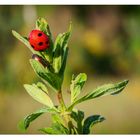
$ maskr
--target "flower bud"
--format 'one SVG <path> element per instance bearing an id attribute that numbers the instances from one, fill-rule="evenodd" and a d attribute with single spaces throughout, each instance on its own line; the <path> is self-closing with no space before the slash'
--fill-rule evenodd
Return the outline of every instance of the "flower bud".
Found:
<path id="1" fill-rule="evenodd" d="M 32 56 L 32 60 L 33 59 L 40 62 L 44 67 L 48 67 L 49 66 L 49 62 L 44 60 L 42 57 L 36 54 L 33 54 Z"/>

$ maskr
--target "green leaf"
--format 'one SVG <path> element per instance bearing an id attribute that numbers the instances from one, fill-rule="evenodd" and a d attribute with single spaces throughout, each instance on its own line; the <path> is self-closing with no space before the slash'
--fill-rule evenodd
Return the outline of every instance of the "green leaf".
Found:
<path id="1" fill-rule="evenodd" d="M 59 90 L 60 90 L 62 82 L 62 79 L 55 74 L 51 72 L 46 68 L 44 68 L 42 64 L 41 65 L 38 61 L 31 59 L 30 60 L 31 66 L 32 66 L 36 74 L 42 79 L 43 79 L 43 81 L 49 86 L 53 88 L 51 89 L 53 89 L 57 92 Z"/>
<path id="2" fill-rule="evenodd" d="M 63 125 L 64 125 L 64 121 L 60 115 L 61 114 L 52 114 L 52 119 L 53 123 L 59 123 Z"/>
<path id="3" fill-rule="evenodd" d="M 31 96 L 36 100 L 41 103 L 52 108 L 53 107 L 54 107 L 53 103 L 49 96 L 43 91 L 37 87 L 36 87 L 32 85 L 25 84 L 24 86 L 26 90 L 29 94 Z"/>
<path id="4" fill-rule="evenodd" d="M 67 109 L 70 110 L 75 106 L 75 105 L 84 101 L 93 99 L 99 97 L 109 95 L 114 95 L 120 93 L 126 86 L 128 82 L 128 80 L 124 80 L 124 81 L 118 83 L 112 84 L 107 84 L 99 87 L 88 94 L 84 96 L 79 99 L 78 99 Z"/>
<path id="5" fill-rule="evenodd" d="M 46 134 L 49 134 L 56 135 L 57 133 L 57 135 L 61 134 L 61 132 L 51 127 L 47 127 L 49 128 L 42 128 L 38 130 Z"/>
<path id="6" fill-rule="evenodd" d="M 77 128 L 78 134 L 82 134 L 83 130 L 83 122 L 84 116 L 84 112 L 79 110 L 73 110 L 71 114 L 71 116 L 75 121 L 77 124 Z"/>
<path id="7" fill-rule="evenodd" d="M 61 49 L 62 46 L 60 44 L 62 36 L 62 34 L 59 34 L 56 39 L 54 46 L 55 49 L 53 59 L 53 64 L 54 72 L 57 73 L 58 73 L 61 67 L 62 61 L 62 47 Z"/>
<path id="8" fill-rule="evenodd" d="M 105 118 L 99 115 L 92 115 L 94 116 L 90 116 L 86 119 L 85 119 L 83 127 L 83 134 L 89 134 L 90 132 L 90 130 L 92 127 L 94 125 L 105 120 Z"/>
<path id="9" fill-rule="evenodd" d="M 48 113 L 46 112 L 51 113 L 58 113 L 58 110 L 54 108 L 49 108 L 43 107 L 45 108 L 42 108 L 35 112 L 31 114 L 26 116 L 22 121 L 20 121 L 18 126 L 20 130 L 24 131 L 29 127 L 30 123 L 36 119 L 37 118 L 44 113 Z"/>
<path id="10" fill-rule="evenodd" d="M 52 35 L 48 24 L 46 20 L 43 18 L 38 18 L 38 20 L 36 22 L 36 29 L 43 31 L 49 38 L 50 43 L 50 47 L 45 51 L 44 51 L 42 55 L 44 55 L 46 59 L 50 62 L 52 61 L 52 57 L 53 43 Z"/>
<path id="11" fill-rule="evenodd" d="M 28 47 L 33 54 L 39 54 L 37 55 L 41 56 L 41 54 L 33 49 L 30 44 L 28 40 L 29 39 L 27 39 L 23 37 L 18 33 L 16 31 L 12 30 L 12 34 L 19 40 Z"/>
<path id="12" fill-rule="evenodd" d="M 114 84 L 107 84 L 99 87 L 95 90 L 91 92 L 85 96 L 80 99 L 83 100 L 85 100 L 83 101 L 95 98 L 102 96 L 111 95 L 117 94 L 123 90 L 127 84 L 128 82 L 128 80 L 123 80 L 125 81 Z"/>
<path id="13" fill-rule="evenodd" d="M 63 79 L 65 70 L 68 54 L 68 52 L 69 48 L 67 47 L 63 49 L 63 55 L 61 67 L 59 74 L 62 76 Z"/>
<path id="14" fill-rule="evenodd" d="M 68 44 L 68 40 L 70 36 L 71 32 L 71 23 L 68 31 L 68 32 L 61 34 L 58 35 L 55 42 L 54 46 L 53 55 L 53 66 L 55 73 L 59 73 L 60 70 L 63 65 L 63 72 L 65 68 L 65 64 L 66 60 L 64 60 L 68 57 L 66 56 L 67 54 L 67 50 L 69 49 L 66 49 Z"/>
<path id="15" fill-rule="evenodd" d="M 38 82 L 36 85 L 36 86 L 46 93 L 48 94 L 48 90 L 45 85 L 41 82 Z"/>
<path id="16" fill-rule="evenodd" d="M 47 134 L 69 134 L 69 130 L 61 124 L 59 123 L 53 123 L 51 127 L 45 128 L 40 129 L 40 131 L 41 131 Z"/>
<path id="17" fill-rule="evenodd" d="M 36 22 L 36 29 L 43 31 L 46 35 L 47 33 L 47 36 L 52 37 L 50 29 L 47 21 L 43 18 L 38 18 Z"/>
<path id="18" fill-rule="evenodd" d="M 72 79 L 70 87 L 71 95 L 71 103 L 72 103 L 76 100 L 82 89 L 84 85 L 86 80 L 87 80 L 87 75 L 84 73 L 80 73 L 78 76 L 73 79 Z"/>

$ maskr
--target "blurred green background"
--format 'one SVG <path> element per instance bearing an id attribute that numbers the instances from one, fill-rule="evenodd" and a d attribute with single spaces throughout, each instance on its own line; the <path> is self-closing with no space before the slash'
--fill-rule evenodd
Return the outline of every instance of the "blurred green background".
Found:
<path id="1" fill-rule="evenodd" d="M 49 6 L 41 5 L 37 6 L 28 5 L 24 6 L 0 6 L 0 134 L 7 134 L 21 133 L 17 128 L 17 124 L 25 115 L 34 111 L 41 107 L 42 105 L 33 100 L 26 92 L 23 87 L 23 83 L 31 83 L 38 80 L 29 63 L 32 54 L 30 52 L 27 48 L 12 36 L 11 32 L 12 28 L 24 36 L 28 36 L 29 32 L 35 27 L 35 21 L 38 17 L 42 17 L 46 18 L 50 26 L 54 38 L 54 40 L 59 32 L 65 32 L 67 29 L 70 21 L 73 21 L 73 30 L 69 45 L 70 49 L 68 59 L 65 82 L 63 87 L 64 91 L 69 91 L 69 86 L 72 73 L 76 74 L 84 71 L 88 76 L 88 80 L 83 91 L 83 94 L 97 86 L 107 83 L 120 81 L 124 79 L 129 79 L 130 81 L 125 90 L 117 96 L 109 96 L 101 98 L 78 105 L 77 108 L 85 110 L 86 116 L 93 114 L 100 114 L 106 118 L 104 122 L 95 126 L 93 129 L 93 133 L 98 134 L 139 134 L 140 132 L 140 85 L 140 6 Z M 27 133 L 39 133 L 36 129 L 51 125 L 50 124 L 50 115 L 46 114 L 31 124 Z M 68 104 L 69 102 L 70 95 L 66 92 L 63 94 Z M 57 95 L 49 93 L 55 101 Z"/>

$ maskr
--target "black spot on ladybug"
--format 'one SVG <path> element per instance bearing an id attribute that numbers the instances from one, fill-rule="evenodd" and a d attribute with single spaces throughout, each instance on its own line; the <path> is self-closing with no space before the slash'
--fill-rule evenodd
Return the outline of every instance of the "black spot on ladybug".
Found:
<path id="1" fill-rule="evenodd" d="M 43 42 L 39 42 L 38 45 L 41 46 L 43 45 Z"/>
<path id="2" fill-rule="evenodd" d="M 46 45 L 47 44 L 50 42 L 46 41 Z"/>
<path id="3" fill-rule="evenodd" d="M 32 46 L 31 44 L 32 48 L 34 48 L 33 44 Z"/>
<path id="4" fill-rule="evenodd" d="M 42 33 L 38 33 L 39 38 L 41 35 L 42 37 Z"/>

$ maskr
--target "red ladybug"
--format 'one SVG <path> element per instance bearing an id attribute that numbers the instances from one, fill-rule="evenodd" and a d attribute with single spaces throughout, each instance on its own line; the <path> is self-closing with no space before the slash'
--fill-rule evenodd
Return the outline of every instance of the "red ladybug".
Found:
<path id="1" fill-rule="evenodd" d="M 29 35 L 29 40 L 30 44 L 34 50 L 38 51 L 42 51 L 48 49 L 49 47 L 49 37 L 43 32 L 39 30 L 32 30 Z"/>

